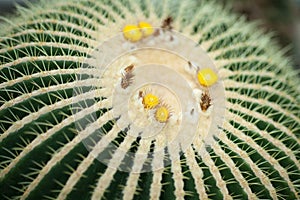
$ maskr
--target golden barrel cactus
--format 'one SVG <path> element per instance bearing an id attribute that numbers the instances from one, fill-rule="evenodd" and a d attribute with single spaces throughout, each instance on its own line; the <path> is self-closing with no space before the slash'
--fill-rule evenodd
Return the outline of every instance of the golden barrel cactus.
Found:
<path id="1" fill-rule="evenodd" d="M 18 8 L 18 15 L 1 24 L 0 35 L 0 199 L 300 199 L 300 105 L 299 78 L 290 61 L 269 35 L 263 33 L 256 26 L 233 14 L 227 9 L 210 0 L 134 0 L 81 0 L 48 1 L 43 0 L 26 8 Z"/>

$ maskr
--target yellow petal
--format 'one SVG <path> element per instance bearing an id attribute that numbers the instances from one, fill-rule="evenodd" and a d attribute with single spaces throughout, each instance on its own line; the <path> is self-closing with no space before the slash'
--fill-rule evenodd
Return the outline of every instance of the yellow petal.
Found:
<path id="1" fill-rule="evenodd" d="M 212 69 L 208 68 L 204 68 L 204 69 L 199 70 L 197 75 L 199 83 L 204 86 L 208 87 L 213 85 L 214 84 L 218 81 L 218 77 L 217 75 Z"/>
<path id="2" fill-rule="evenodd" d="M 161 107 L 159 107 L 156 111 L 155 115 L 155 119 L 159 122 L 164 123 L 168 120 L 169 116 L 169 112 L 167 108 L 163 106 Z"/>
<path id="3" fill-rule="evenodd" d="M 140 22 L 139 24 L 139 28 L 140 27 L 142 31 L 144 36 L 146 37 L 152 35 L 154 33 L 154 29 L 152 25 L 146 22 Z"/>
<path id="4" fill-rule="evenodd" d="M 150 93 L 146 95 L 143 98 L 143 103 L 145 108 L 147 109 L 151 109 L 155 107 L 159 104 L 159 98 L 156 96 Z"/>
<path id="5" fill-rule="evenodd" d="M 135 25 L 129 25 L 131 24 L 127 25 L 123 28 L 123 34 L 125 38 L 126 39 L 132 42 L 136 42 L 140 40 L 141 39 L 143 35 L 140 28 L 139 27 Z"/>

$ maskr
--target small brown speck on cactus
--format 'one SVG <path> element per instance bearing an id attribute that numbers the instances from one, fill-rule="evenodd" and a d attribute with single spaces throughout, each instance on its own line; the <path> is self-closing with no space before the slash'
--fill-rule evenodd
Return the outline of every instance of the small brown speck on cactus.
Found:
<path id="1" fill-rule="evenodd" d="M 0 24 L 0 199 L 180 199 L 300 199 L 300 80 L 289 59 L 273 40 L 272 36 L 264 33 L 257 28 L 256 24 L 247 22 L 213 0 L 83 0 L 41 1 L 26 8 L 18 8 L 18 15 Z"/>

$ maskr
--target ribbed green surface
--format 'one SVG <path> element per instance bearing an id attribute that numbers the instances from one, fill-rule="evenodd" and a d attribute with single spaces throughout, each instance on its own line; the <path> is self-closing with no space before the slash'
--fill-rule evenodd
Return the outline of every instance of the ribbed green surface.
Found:
<path id="1" fill-rule="evenodd" d="M 205 0 L 199 1 L 155 0 L 137 1 L 121 0 L 112 2 L 107 0 L 94 0 L 78 1 L 66 0 L 61 2 L 57 1 L 44 1 L 27 9 L 19 9 L 20 16 L 1 25 L 0 38 L 0 199 L 88 199 L 101 197 L 105 199 L 123 199 L 125 193 L 135 199 L 159 198 L 164 199 L 204 199 L 208 198 L 215 199 L 300 199 L 300 105 L 299 78 L 281 49 L 272 41 L 271 36 L 262 34 L 253 24 L 248 24 L 214 2 Z M 174 18 L 174 29 L 198 42 L 201 47 L 206 50 L 219 70 L 225 87 L 226 109 L 226 120 L 216 141 L 215 145 L 204 154 L 199 154 L 200 148 L 194 143 L 181 157 L 181 163 L 174 163 L 162 170 L 133 175 L 127 172 L 113 171 L 93 157 L 82 141 L 89 142 L 91 150 L 100 142 L 103 135 L 115 134 L 113 141 L 117 149 L 126 139 L 128 130 L 114 131 L 116 120 L 109 115 L 113 108 L 106 107 L 107 96 L 92 96 L 92 90 L 103 90 L 94 86 L 90 76 L 91 72 L 78 70 L 86 57 L 108 36 L 118 33 L 129 18 L 164 20 L 168 15 Z M 77 118 L 72 118 L 72 104 L 86 102 L 90 99 L 91 104 L 99 102 L 101 108 L 96 112 L 89 104 L 84 109 L 87 113 L 77 113 Z M 134 182 L 134 195 L 129 192 L 131 186 L 128 182 L 130 176 L 137 177 Z M 86 88 L 85 93 L 74 96 L 74 87 Z M 135 154 L 142 141 L 136 141 L 131 147 L 130 151 Z M 92 115 L 97 117 L 98 123 L 89 129 Z M 80 119 L 85 120 L 79 132 L 75 124 Z M 81 80 L 76 82 L 76 75 L 82 75 Z M 153 141 L 153 147 L 157 146 L 157 141 Z M 103 152 L 114 152 L 115 148 Z M 96 131 L 102 129 L 102 136 Z M 112 177 L 105 179 L 100 179 L 108 175 Z"/>

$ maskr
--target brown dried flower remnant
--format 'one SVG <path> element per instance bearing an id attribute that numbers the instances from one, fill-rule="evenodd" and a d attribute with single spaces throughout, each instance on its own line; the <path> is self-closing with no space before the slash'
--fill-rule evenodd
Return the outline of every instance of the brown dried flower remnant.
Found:
<path id="1" fill-rule="evenodd" d="M 201 97 L 201 100 L 200 104 L 201 110 L 205 112 L 211 105 L 211 99 L 208 92 L 204 92 Z"/>
<path id="2" fill-rule="evenodd" d="M 132 64 L 130 65 L 125 68 L 123 73 L 122 74 L 121 86 L 124 90 L 125 89 L 131 84 L 132 84 L 133 80 L 134 74 L 133 75 L 134 65 Z"/>
<path id="3" fill-rule="evenodd" d="M 172 25 L 173 19 L 171 16 L 168 16 L 167 18 L 163 20 L 161 27 L 161 29 L 169 31 L 173 29 Z M 154 31 L 154 36 L 156 36 L 160 35 L 160 33 L 159 29 L 156 29 L 155 33 Z"/>
<path id="4" fill-rule="evenodd" d="M 165 30 L 172 30 L 173 29 L 172 25 L 173 19 L 171 16 L 168 16 L 163 22 L 161 28 Z"/>

